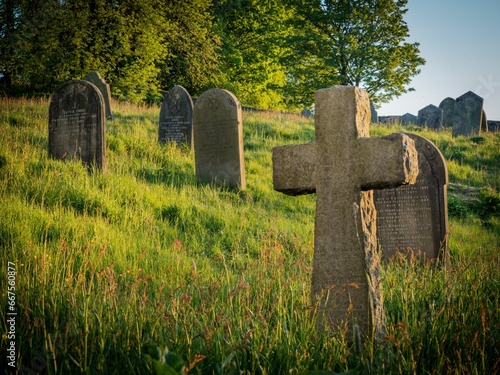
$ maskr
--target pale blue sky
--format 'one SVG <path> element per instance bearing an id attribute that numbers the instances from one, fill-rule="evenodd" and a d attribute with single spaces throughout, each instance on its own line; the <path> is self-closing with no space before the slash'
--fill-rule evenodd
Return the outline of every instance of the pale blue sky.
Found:
<path id="1" fill-rule="evenodd" d="M 456 98 L 469 90 L 484 98 L 484 107 L 488 120 L 500 120 L 500 0 L 409 0 L 407 5 L 408 11 L 405 16 L 410 32 L 409 42 L 420 42 L 420 55 L 426 59 L 426 64 L 421 67 L 421 73 L 413 78 L 411 85 L 416 90 L 403 95 L 378 109 L 378 115 L 401 115 L 408 112 L 417 115 L 418 110 L 430 104 L 438 106 L 445 97 Z"/>

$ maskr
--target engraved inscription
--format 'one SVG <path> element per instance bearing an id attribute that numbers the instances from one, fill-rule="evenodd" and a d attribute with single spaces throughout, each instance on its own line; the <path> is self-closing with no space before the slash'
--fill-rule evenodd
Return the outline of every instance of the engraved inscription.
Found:
<path id="1" fill-rule="evenodd" d="M 105 168 L 105 122 L 104 101 L 102 95 L 96 86 L 86 81 L 75 80 L 64 83 L 52 96 L 49 108 L 49 155 L 54 158 L 61 159 L 80 159 L 89 166 L 95 164 L 99 168 Z"/>
<path id="2" fill-rule="evenodd" d="M 433 244 L 432 212 L 428 186 L 422 185 L 423 181 L 419 180 L 416 185 L 405 186 L 398 189 L 393 189 L 385 191 L 378 196 L 377 205 L 378 219 L 377 217 L 378 229 L 378 236 L 383 239 L 383 243 L 385 248 L 390 251 L 397 249 L 403 250 L 408 247 L 414 250 L 424 250 Z"/>
<path id="3" fill-rule="evenodd" d="M 180 145 L 185 144 L 192 148 L 192 122 L 193 106 L 191 98 L 186 90 L 180 86 L 175 86 L 166 94 L 161 106 L 158 130 L 158 139 L 160 143 L 175 142 Z"/>

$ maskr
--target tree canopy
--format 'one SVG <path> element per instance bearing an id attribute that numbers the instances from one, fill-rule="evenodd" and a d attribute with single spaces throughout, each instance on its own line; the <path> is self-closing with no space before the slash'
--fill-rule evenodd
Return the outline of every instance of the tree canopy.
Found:
<path id="1" fill-rule="evenodd" d="M 83 79 L 92 70 L 98 70 L 109 84 L 115 97 L 132 101 L 157 100 L 175 84 L 183 85 L 194 97 L 211 87 L 225 88 L 233 92 L 243 104 L 265 108 L 294 109 L 312 105 L 314 90 L 336 84 L 357 85 L 367 90 L 376 103 L 384 102 L 407 91 L 412 77 L 419 73 L 418 67 L 426 62 L 419 56 L 418 43 L 406 43 L 409 31 L 404 19 L 407 0 L 0 0 L 0 91 L 12 95 L 27 95 L 50 94 L 59 85 L 69 79 Z"/>

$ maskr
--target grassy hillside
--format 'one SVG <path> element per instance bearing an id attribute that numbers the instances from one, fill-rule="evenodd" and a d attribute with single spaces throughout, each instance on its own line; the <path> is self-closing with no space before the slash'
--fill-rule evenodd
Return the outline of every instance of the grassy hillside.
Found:
<path id="1" fill-rule="evenodd" d="M 161 146 L 156 141 L 159 109 L 115 104 L 115 119 L 107 124 L 107 173 L 89 172 L 79 163 L 55 161 L 47 158 L 48 101 L 0 99 L 0 281 L 3 304 L 0 368 L 6 368 L 8 285 L 8 261 L 16 266 L 15 302 L 18 313 L 16 323 L 17 365 L 43 373 L 71 373 L 152 374 L 152 362 L 142 355 L 143 346 L 166 348 L 193 373 L 253 374 L 346 372 L 399 373 L 492 373 L 500 371 L 500 196 L 500 133 L 471 138 L 452 138 L 450 132 L 438 133 L 409 128 L 434 142 L 447 158 L 450 177 L 450 268 L 443 269 L 399 259 L 384 269 L 383 285 L 388 323 L 386 339 L 374 348 L 368 344 L 359 351 L 349 347 L 341 329 L 316 336 L 309 289 L 313 246 L 315 196 L 288 197 L 272 190 L 271 148 L 275 146 L 313 141 L 314 122 L 298 117 L 264 113 L 244 115 L 245 157 L 248 189 L 243 192 L 198 183 L 194 176 L 194 158 L 190 152 L 171 145 Z M 373 126 L 371 135 L 378 136 L 402 130 L 398 126 Z"/>

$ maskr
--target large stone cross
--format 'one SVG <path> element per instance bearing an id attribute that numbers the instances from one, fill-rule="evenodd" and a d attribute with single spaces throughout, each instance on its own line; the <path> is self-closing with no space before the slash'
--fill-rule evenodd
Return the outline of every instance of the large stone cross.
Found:
<path id="1" fill-rule="evenodd" d="M 326 319 L 329 324 L 342 327 L 346 324 L 351 332 L 357 327 L 362 337 L 380 335 L 384 329 L 385 317 L 380 282 L 376 229 L 376 216 L 372 189 L 381 189 L 415 182 L 418 172 L 418 157 L 413 140 L 401 133 L 381 138 L 369 138 L 370 107 L 368 93 L 356 87 L 336 86 L 316 91 L 315 98 L 316 119 L 316 143 L 277 147 L 273 149 L 273 179 L 274 189 L 289 195 L 317 193 L 312 284 L 312 297 L 319 305 L 319 330 L 323 327 Z"/>

